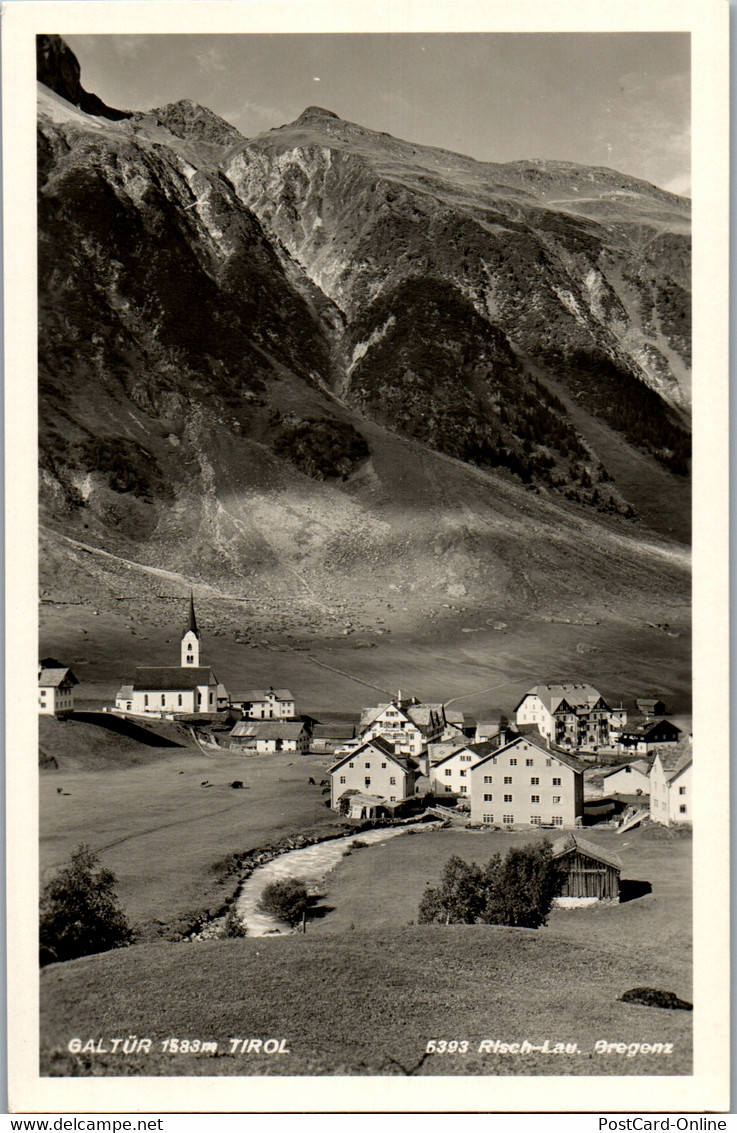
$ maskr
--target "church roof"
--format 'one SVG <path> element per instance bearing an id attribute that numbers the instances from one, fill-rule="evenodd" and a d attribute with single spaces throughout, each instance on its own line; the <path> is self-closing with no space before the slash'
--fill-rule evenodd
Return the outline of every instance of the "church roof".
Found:
<path id="1" fill-rule="evenodd" d="M 189 691 L 201 686 L 216 685 L 217 681 L 210 667 L 137 667 L 133 687 L 136 691 Z"/>
<path id="2" fill-rule="evenodd" d="M 193 593 L 191 590 L 190 595 L 190 599 L 188 620 L 185 633 L 192 632 L 199 638 L 199 634 L 195 614 L 193 598 Z"/>

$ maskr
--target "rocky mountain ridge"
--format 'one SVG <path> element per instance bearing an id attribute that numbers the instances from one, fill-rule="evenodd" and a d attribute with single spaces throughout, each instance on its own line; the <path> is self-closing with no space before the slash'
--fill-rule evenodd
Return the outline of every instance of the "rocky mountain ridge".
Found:
<path id="1" fill-rule="evenodd" d="M 50 531 L 49 567 L 81 562 L 69 539 L 148 569 L 178 571 L 236 592 L 300 593 L 325 606 L 354 592 L 377 597 L 390 586 L 406 588 L 408 602 L 440 607 L 447 598 L 551 610 L 647 601 L 668 574 L 674 593 L 686 586 L 685 558 L 657 545 L 686 538 L 687 369 L 687 204 L 611 171 L 529 162 L 497 167 L 379 135 L 312 107 L 291 124 L 247 141 L 217 115 L 187 100 L 115 120 L 100 112 L 86 113 L 69 82 L 47 66 L 39 93 L 39 353 L 42 516 Z"/>

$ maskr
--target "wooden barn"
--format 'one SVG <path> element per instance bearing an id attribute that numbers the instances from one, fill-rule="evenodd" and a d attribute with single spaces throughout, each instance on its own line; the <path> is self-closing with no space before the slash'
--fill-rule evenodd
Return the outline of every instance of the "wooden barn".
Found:
<path id="1" fill-rule="evenodd" d="M 570 833 L 554 842 L 552 848 L 553 856 L 566 870 L 567 876 L 560 893 L 561 898 L 569 898 L 593 900 L 619 900 L 619 878 L 622 866 L 621 860 L 615 855 L 590 842 L 581 838 L 576 834 Z"/>

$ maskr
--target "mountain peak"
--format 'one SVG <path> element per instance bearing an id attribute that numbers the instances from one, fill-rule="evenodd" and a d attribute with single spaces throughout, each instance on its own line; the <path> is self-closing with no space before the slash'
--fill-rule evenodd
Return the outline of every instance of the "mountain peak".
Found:
<path id="1" fill-rule="evenodd" d="M 309 106 L 301 113 L 296 122 L 301 123 L 307 121 L 313 121 L 321 119 L 340 120 L 339 116 L 331 111 L 317 106 Z"/>
<path id="2" fill-rule="evenodd" d="M 133 117 L 138 122 L 153 122 L 158 126 L 162 126 L 172 134 L 184 140 L 198 140 L 211 142 L 220 145 L 232 146 L 244 140 L 237 128 L 209 109 L 189 99 L 182 99 L 175 102 L 143 112 L 136 112 Z"/>

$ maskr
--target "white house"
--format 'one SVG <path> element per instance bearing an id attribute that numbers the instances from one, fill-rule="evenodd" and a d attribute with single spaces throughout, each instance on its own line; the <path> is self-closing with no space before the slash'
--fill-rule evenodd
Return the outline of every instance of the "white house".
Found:
<path id="1" fill-rule="evenodd" d="M 363 710 L 360 721 L 359 730 L 362 742 L 380 736 L 390 742 L 398 752 L 417 758 L 426 750 L 428 744 L 438 741 L 442 736 L 445 726 L 445 719 L 442 705 L 423 705 L 415 698 L 401 698 L 401 691 L 392 702 Z"/>
<path id="2" fill-rule="evenodd" d="M 692 805 L 692 748 L 690 739 L 679 745 L 679 752 L 671 752 L 664 748 L 655 754 L 650 773 L 650 817 L 653 822 L 668 826 L 672 824 L 689 823 L 693 822 Z"/>
<path id="3" fill-rule="evenodd" d="M 61 717 L 68 716 L 73 710 L 73 689 L 79 682 L 70 668 L 64 666 L 50 658 L 46 658 L 39 664 L 38 679 L 38 706 L 39 714 L 46 714 Z"/>
<path id="4" fill-rule="evenodd" d="M 354 750 L 344 755 L 330 768 L 331 786 L 331 806 L 335 809 L 339 808 L 341 798 L 349 792 L 358 792 L 394 803 L 414 796 L 416 783 L 421 773 L 416 761 L 396 751 L 383 737 L 379 736 L 363 742 Z"/>
<path id="5" fill-rule="evenodd" d="M 471 768 L 481 759 L 493 751 L 498 749 L 498 745 L 492 742 L 463 745 L 452 750 L 428 769 L 432 793 L 438 796 L 449 795 L 459 799 L 471 800 Z"/>
<path id="6" fill-rule="evenodd" d="M 649 776 L 651 761 L 647 759 L 639 759 L 627 764 L 613 768 L 602 775 L 602 794 L 607 795 L 615 793 L 630 795 L 643 794 L 648 796 L 650 789 L 650 780 Z"/>
<path id="7" fill-rule="evenodd" d="M 231 704 L 235 707 L 240 708 L 246 718 L 257 720 L 290 719 L 295 718 L 295 699 L 293 693 L 287 688 L 263 688 L 250 690 L 235 694 L 231 698 Z"/>
<path id="8" fill-rule="evenodd" d="M 133 683 L 123 685 L 116 695 L 116 709 L 136 715 L 210 715 L 216 713 L 227 704 L 227 693 L 210 668 L 200 665 L 200 638 L 195 616 L 193 599 L 191 594 L 188 621 L 182 636 L 180 648 L 180 667 L 138 666 Z"/>
<path id="9" fill-rule="evenodd" d="M 571 827 L 577 825 L 583 816 L 583 772 L 586 765 L 567 752 L 546 745 L 544 740 L 525 735 L 518 737 L 500 748 L 493 748 L 470 767 L 471 792 L 471 819 L 472 823 L 514 826 L 552 826 Z"/>
<path id="10" fill-rule="evenodd" d="M 603 746 L 610 746 L 610 728 L 614 726 L 620 727 L 626 719 L 626 712 L 622 707 L 612 708 L 606 703 L 600 693 L 591 685 L 574 683 L 555 683 L 535 686 L 526 693 L 515 707 L 517 725 L 534 725 L 540 733 L 557 745 L 587 748 Z"/>
<path id="11" fill-rule="evenodd" d="M 263 721 L 242 720 L 235 725 L 230 734 L 231 747 L 254 751 L 259 754 L 271 754 L 279 752 L 302 754 L 309 749 L 310 736 L 302 721 L 263 720 Z"/>

